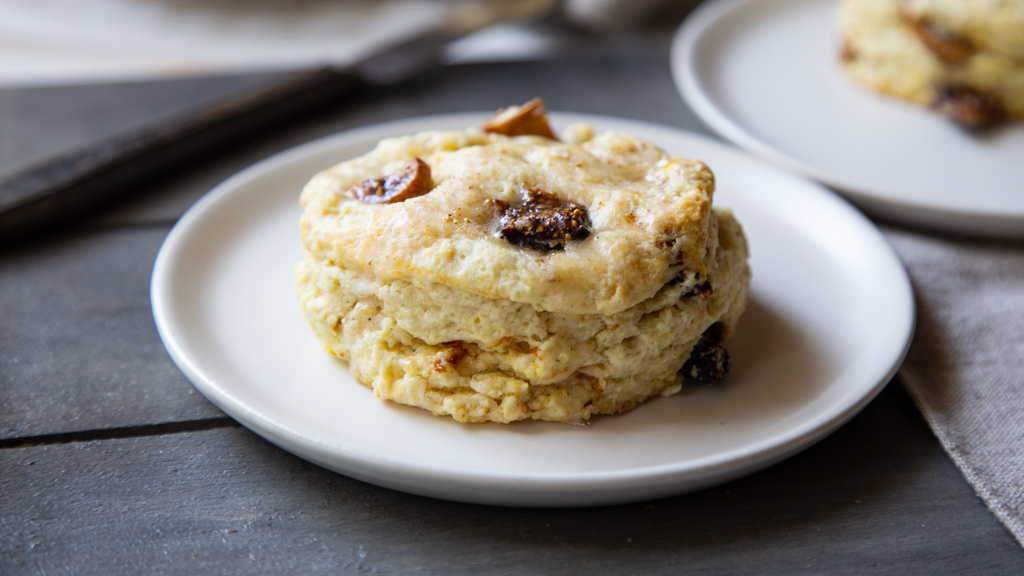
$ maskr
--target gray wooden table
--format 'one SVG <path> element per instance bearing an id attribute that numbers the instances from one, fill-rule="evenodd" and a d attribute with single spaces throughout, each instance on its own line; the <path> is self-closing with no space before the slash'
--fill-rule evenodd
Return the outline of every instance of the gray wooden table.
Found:
<path id="1" fill-rule="evenodd" d="M 543 510 L 497 508 L 445 502 L 391 491 L 334 474 L 290 455 L 242 428 L 199 395 L 170 361 L 153 327 L 148 292 L 152 262 L 165 235 L 188 206 L 219 181 L 265 156 L 318 136 L 381 121 L 434 113 L 490 109 L 542 95 L 551 109 L 619 115 L 705 132 L 674 90 L 668 70 L 668 35 L 579 49 L 552 61 L 448 67 L 420 81 L 250 143 L 169 180 L 154 182 L 145 198 L 110 211 L 42 242 L 0 249 L 0 574 L 222 573 L 635 574 L 1022 574 L 1024 552 L 972 492 L 896 381 L 848 425 L 810 449 L 763 472 L 709 490 L 653 502 L 602 508 Z M 91 140 L 268 81 L 264 76 L 98 86 L 0 91 L 0 173 Z"/>

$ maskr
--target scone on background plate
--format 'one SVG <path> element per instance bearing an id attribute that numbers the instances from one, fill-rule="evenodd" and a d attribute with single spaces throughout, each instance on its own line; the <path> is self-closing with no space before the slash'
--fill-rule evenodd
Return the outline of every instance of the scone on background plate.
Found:
<path id="1" fill-rule="evenodd" d="M 300 226 L 305 256 L 295 269 L 296 290 L 304 313 L 327 351 L 348 362 L 354 377 L 383 398 L 468 422 L 510 422 L 527 418 L 584 424 L 592 415 L 626 411 L 653 395 L 679 392 L 684 373 L 705 382 L 722 378 L 729 365 L 722 343 L 729 338 L 747 302 L 750 281 L 746 241 L 730 211 L 712 209 L 713 173 L 700 161 L 669 157 L 654 145 L 627 134 L 609 133 L 593 137 L 586 128 L 570 131 L 571 142 L 538 135 L 547 124 L 542 105 L 536 101 L 503 111 L 481 129 L 434 131 L 382 140 L 372 152 L 319 173 L 304 188 L 300 201 L 305 209 Z"/>
<path id="2" fill-rule="evenodd" d="M 932 106 L 953 120 L 969 128 L 984 127 L 1008 118 L 1024 118 L 1024 0 L 840 0 L 840 17 L 844 40 L 842 59 L 844 67 L 855 78 L 881 91 L 927 106 Z"/>

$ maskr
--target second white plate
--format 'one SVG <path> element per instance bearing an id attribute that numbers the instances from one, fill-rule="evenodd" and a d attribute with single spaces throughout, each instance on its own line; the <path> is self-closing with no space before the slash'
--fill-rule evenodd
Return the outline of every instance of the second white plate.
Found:
<path id="1" fill-rule="evenodd" d="M 678 87 L 695 112 L 716 131 L 739 145 L 779 165 L 810 176 L 839 189 L 867 212 L 901 221 L 949 231 L 1024 239 L 1024 123 L 1018 122 L 981 135 L 968 134 L 934 112 L 874 92 L 847 77 L 837 61 L 841 41 L 834 0 L 719 0 L 705 3 L 688 18 L 678 32 L 672 50 L 672 69 Z"/>
<path id="2" fill-rule="evenodd" d="M 267 159 L 224 182 L 189 210 L 168 236 L 157 258 L 152 279 L 152 305 L 159 332 L 172 358 L 201 393 L 241 423 L 285 449 L 328 468 L 365 481 L 413 493 L 475 503 L 529 506 L 582 506 L 651 499 L 708 486 L 763 468 L 817 441 L 857 413 L 891 377 L 904 356 L 913 328 L 913 301 L 909 281 L 897 257 L 874 226 L 847 203 L 817 185 L 702 136 L 629 120 L 566 114 L 553 115 L 557 126 L 588 120 L 599 130 L 622 130 L 657 143 L 674 154 L 705 159 L 717 174 L 716 205 L 733 207 L 749 238 L 753 273 L 752 300 L 729 347 L 734 365 L 726 383 L 715 387 L 690 386 L 674 397 L 654 399 L 623 415 L 596 418 L 587 428 L 544 422 L 472 425 L 381 400 L 351 378 L 344 364 L 324 352 L 301 315 L 292 288 L 292 268 L 300 257 L 298 192 L 311 175 L 335 163 L 368 152 L 380 138 L 431 129 L 478 125 L 486 113 L 412 119 L 358 130 L 323 139 Z"/>

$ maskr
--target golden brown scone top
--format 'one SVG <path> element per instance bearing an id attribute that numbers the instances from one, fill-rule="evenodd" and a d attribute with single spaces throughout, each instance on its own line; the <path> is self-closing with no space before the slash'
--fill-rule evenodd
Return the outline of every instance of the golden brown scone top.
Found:
<path id="1" fill-rule="evenodd" d="M 400 279 L 445 285 L 490 297 L 528 303 L 556 312 L 614 314 L 653 296 L 665 283 L 677 278 L 704 275 L 714 181 L 711 171 L 700 161 L 670 157 L 655 146 L 628 134 L 608 133 L 580 143 L 564 143 L 541 136 L 509 136 L 470 129 L 458 131 L 433 131 L 381 141 L 371 153 L 335 166 L 315 176 L 303 189 L 301 231 L 304 248 L 315 255 L 361 271 L 379 280 Z M 581 225 L 580 213 L 587 216 L 588 231 L 547 250 L 548 242 L 519 244 L 502 235 L 501 206 L 528 207 L 531 192 L 548 203 Z M 433 188 L 426 193 L 396 203 L 376 204 L 357 200 L 347 193 L 361 184 L 399 172 L 417 157 L 428 165 Z"/>

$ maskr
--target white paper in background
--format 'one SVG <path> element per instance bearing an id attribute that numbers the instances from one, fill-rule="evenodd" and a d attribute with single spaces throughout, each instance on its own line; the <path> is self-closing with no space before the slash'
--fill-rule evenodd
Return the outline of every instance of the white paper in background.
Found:
<path id="1" fill-rule="evenodd" d="M 345 65 L 395 42 L 440 25 L 465 2 L 449 0 L 0 0 L 0 88 L 150 79 L 179 76 L 282 70 L 329 64 Z M 510 33 L 507 25 L 469 39 L 452 53 L 452 60 L 471 61 L 482 55 L 504 59 L 517 52 L 530 59 L 546 51 L 546 40 L 522 33 Z"/>

